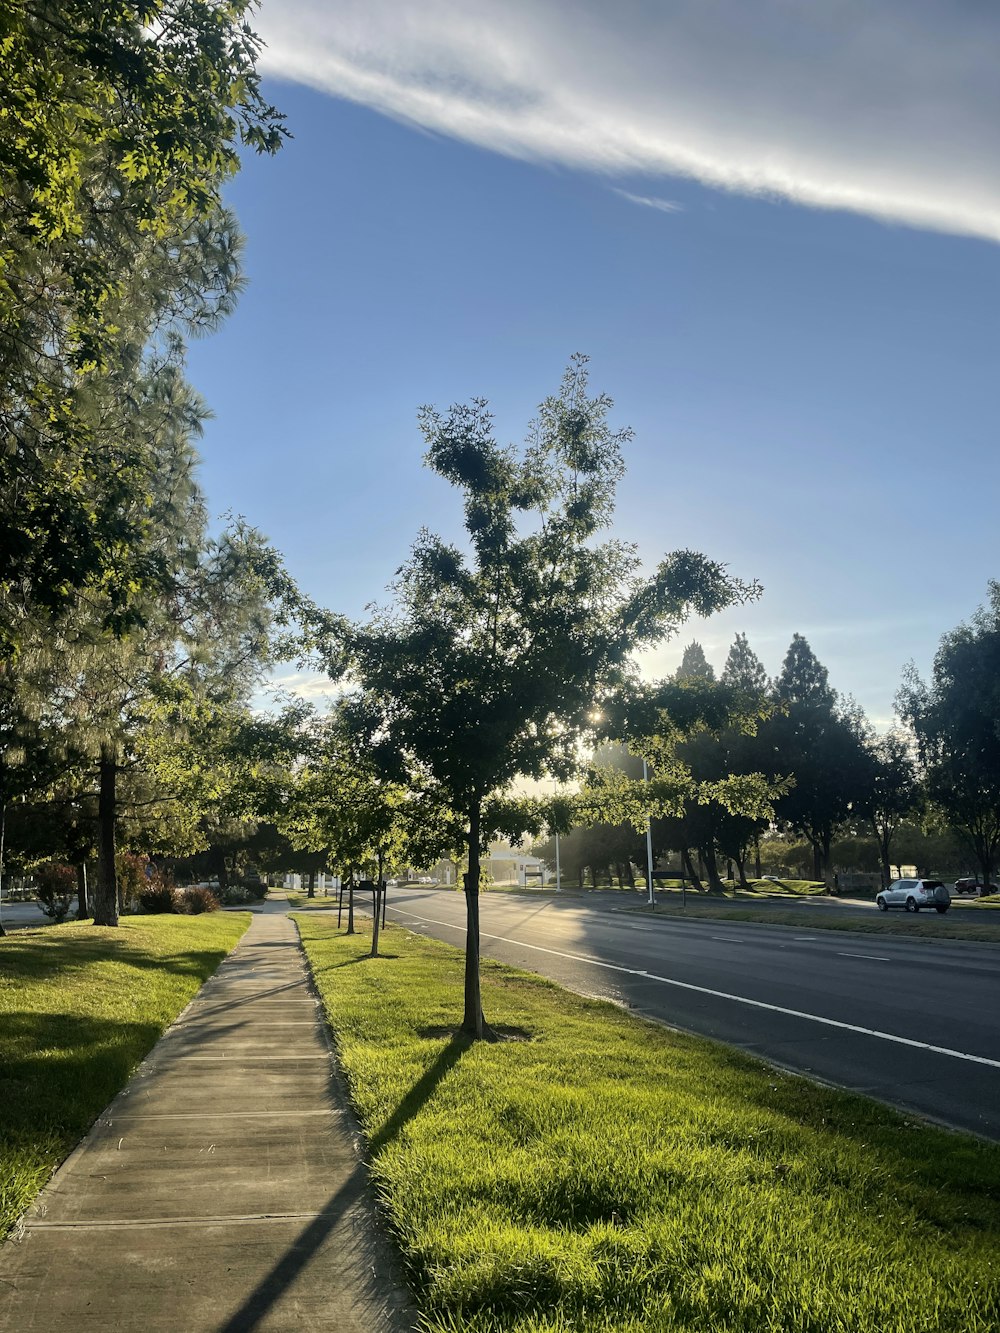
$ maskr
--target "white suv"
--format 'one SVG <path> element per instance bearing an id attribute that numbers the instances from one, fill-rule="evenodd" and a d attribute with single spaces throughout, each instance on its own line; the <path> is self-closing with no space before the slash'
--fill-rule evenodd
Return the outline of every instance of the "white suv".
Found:
<path id="1" fill-rule="evenodd" d="M 942 881 L 926 879 L 902 879 L 893 882 L 888 889 L 882 890 L 876 897 L 876 904 L 880 911 L 886 911 L 891 907 L 902 907 L 909 912 L 917 912 L 923 907 L 933 907 L 939 913 L 944 913 L 949 909 L 951 902 L 951 895 L 946 885 Z"/>

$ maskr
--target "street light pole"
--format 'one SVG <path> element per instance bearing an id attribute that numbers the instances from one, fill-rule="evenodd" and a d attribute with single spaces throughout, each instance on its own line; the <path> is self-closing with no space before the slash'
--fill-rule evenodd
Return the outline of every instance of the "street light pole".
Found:
<path id="1" fill-rule="evenodd" d="M 653 861 L 651 835 L 651 817 L 647 810 L 646 823 L 647 875 L 648 905 L 654 908 L 653 869 Z M 647 787 L 647 801 L 648 799 L 648 772 L 647 761 L 643 758 L 643 780 Z"/>

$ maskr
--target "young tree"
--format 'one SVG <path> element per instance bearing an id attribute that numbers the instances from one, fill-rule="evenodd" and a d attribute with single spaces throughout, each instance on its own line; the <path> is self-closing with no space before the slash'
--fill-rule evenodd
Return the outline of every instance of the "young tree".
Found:
<path id="1" fill-rule="evenodd" d="M 568 778 L 577 766 L 578 746 L 596 733 L 603 709 L 632 676 L 634 650 L 663 640 L 692 612 L 703 616 L 756 592 L 701 555 L 683 551 L 666 558 L 652 578 L 639 579 L 636 550 L 621 542 L 595 540 L 611 520 L 626 433 L 608 426 L 609 398 L 588 396 L 585 357 L 574 358 L 558 395 L 543 402 L 523 453 L 497 445 L 483 399 L 442 414 L 426 408 L 420 416 L 431 468 L 464 493 L 467 551 L 423 532 L 395 582 L 396 607 L 347 632 L 344 663 L 366 694 L 368 737 L 391 747 L 412 770 L 425 772 L 440 790 L 444 802 L 463 820 L 469 867 L 465 880 L 467 919 L 464 1031 L 475 1038 L 490 1034 L 481 1007 L 479 975 L 479 893 L 481 852 L 498 829 L 491 825 L 490 801 L 519 776 Z"/>
<path id="2" fill-rule="evenodd" d="M 979 608 L 970 621 L 944 635 L 934 659 L 930 683 L 925 685 L 911 665 L 896 700 L 900 714 L 913 728 L 931 806 L 956 831 L 974 855 L 986 884 L 993 882 L 1000 839 L 1000 581 L 989 582 L 989 604 Z"/>

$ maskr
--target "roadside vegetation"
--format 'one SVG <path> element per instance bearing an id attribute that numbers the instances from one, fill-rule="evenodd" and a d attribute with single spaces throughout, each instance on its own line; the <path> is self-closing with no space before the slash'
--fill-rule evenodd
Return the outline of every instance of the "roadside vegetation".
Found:
<path id="1" fill-rule="evenodd" d="M 945 939 L 975 942 L 1000 942 L 1000 920 L 985 912 L 961 911 L 958 916 L 952 914 L 923 913 L 918 917 L 902 913 L 879 913 L 873 906 L 869 916 L 853 912 L 840 912 L 832 903 L 830 911 L 816 910 L 804 911 L 731 906 L 691 901 L 689 896 L 687 908 L 681 909 L 679 904 L 658 902 L 653 910 L 644 904 L 634 905 L 630 910 L 640 913 L 670 913 L 675 918 L 746 922 L 811 930 L 831 930 L 855 933 L 889 935 L 921 939 Z"/>
<path id="2" fill-rule="evenodd" d="M 0 1237 L 5 1235 L 67 1153 L 72 1149 L 172 1021 L 238 941 L 250 919 L 245 913 L 219 913 L 206 916 L 123 917 L 118 928 L 96 929 L 87 922 L 14 932 L 3 943 L 3 964 L 0 979 Z"/>
<path id="3" fill-rule="evenodd" d="M 947 1333 L 993 1333 L 1000 1324 L 1000 1148 L 909 1120 L 876 1103 L 776 1071 L 720 1046 L 644 1023 L 609 1004 L 581 999 L 537 977 L 491 962 L 483 963 L 483 990 L 500 1042 L 471 1042 L 460 1036 L 462 956 L 456 949 L 391 926 L 383 939 L 387 957 L 368 960 L 366 938 L 347 938 L 313 915 L 298 923 L 335 1037 L 343 1072 L 366 1137 L 372 1174 L 430 1333 L 651 1333 Z"/>

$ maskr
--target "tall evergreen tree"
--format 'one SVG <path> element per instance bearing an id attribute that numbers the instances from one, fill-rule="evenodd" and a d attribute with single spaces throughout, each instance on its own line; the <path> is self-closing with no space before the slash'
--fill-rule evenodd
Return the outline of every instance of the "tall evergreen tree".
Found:
<path id="1" fill-rule="evenodd" d="M 804 637 L 795 633 L 775 685 L 776 713 L 761 731 L 772 749 L 771 773 L 794 777 L 794 786 L 777 802 L 777 816 L 810 842 L 814 855 L 814 874 L 832 886 L 833 872 L 829 850 L 835 833 L 849 817 L 864 780 L 866 765 L 863 720 L 851 703 L 841 704 L 829 683 L 828 671 L 818 660 Z"/>
<path id="2" fill-rule="evenodd" d="M 930 683 L 923 682 L 911 665 L 897 699 L 898 710 L 913 730 L 932 808 L 952 827 L 976 858 L 985 883 L 993 882 L 1000 846 L 1000 581 L 989 582 L 989 601 L 968 621 L 943 636 L 934 660 Z"/>
<path id="3" fill-rule="evenodd" d="M 750 647 L 745 634 L 737 633 L 727 656 L 721 678 L 723 683 L 748 694 L 762 699 L 769 693 L 770 683 L 766 671 L 759 657 Z"/>
<path id="4" fill-rule="evenodd" d="M 675 674 L 674 678 L 679 681 L 685 681 L 694 680 L 711 682 L 715 681 L 715 672 L 707 659 L 702 645 L 697 641 L 693 641 L 684 648 L 681 662 Z"/>

